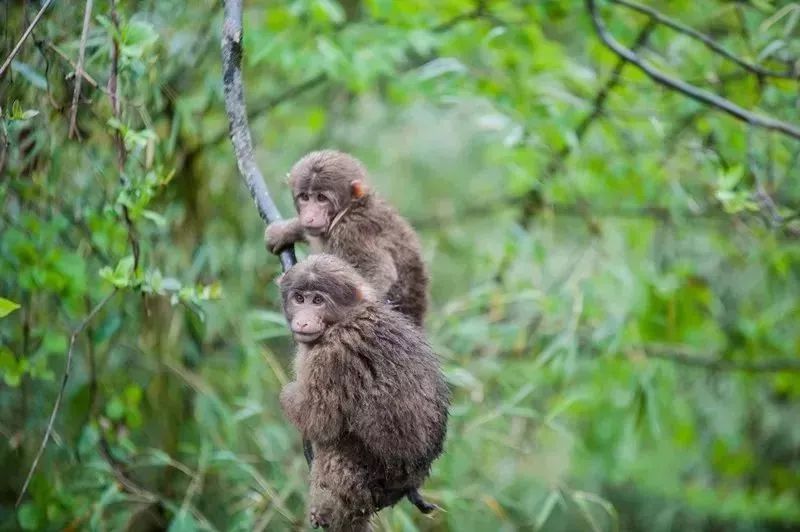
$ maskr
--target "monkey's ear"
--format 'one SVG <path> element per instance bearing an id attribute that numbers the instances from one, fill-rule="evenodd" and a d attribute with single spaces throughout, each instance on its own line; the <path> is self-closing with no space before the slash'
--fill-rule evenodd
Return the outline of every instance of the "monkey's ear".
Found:
<path id="1" fill-rule="evenodd" d="M 367 188 L 365 184 L 360 180 L 355 180 L 351 182 L 351 193 L 353 199 L 359 199 L 363 197 L 367 192 Z"/>
<path id="2" fill-rule="evenodd" d="M 285 184 L 288 185 L 290 184 L 290 174 L 288 171 L 285 175 L 284 180 Z"/>
<path id="3" fill-rule="evenodd" d="M 354 291 L 355 293 L 355 297 L 356 301 L 362 301 L 366 298 L 360 287 L 355 287 Z"/>
<path id="4" fill-rule="evenodd" d="M 275 278 L 274 283 L 279 286 L 280 286 L 281 281 L 283 278 L 285 274 L 286 273 L 281 273 Z"/>

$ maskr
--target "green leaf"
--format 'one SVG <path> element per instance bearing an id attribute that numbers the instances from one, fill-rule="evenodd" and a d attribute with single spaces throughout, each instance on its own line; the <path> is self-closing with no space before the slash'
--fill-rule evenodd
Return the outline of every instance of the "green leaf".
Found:
<path id="1" fill-rule="evenodd" d="M 544 525 L 547 521 L 560 498 L 560 496 L 558 492 L 554 490 L 549 493 L 538 512 L 534 525 L 535 530 L 542 530 Z"/>
<path id="2" fill-rule="evenodd" d="M 189 511 L 185 508 L 182 508 L 171 522 L 167 532 L 194 532 L 198 530 L 198 524 Z"/>
<path id="3" fill-rule="evenodd" d="M 17 513 L 17 518 L 22 529 L 27 530 L 39 530 L 42 516 L 38 508 L 31 503 L 26 503 L 21 506 Z"/>
<path id="4" fill-rule="evenodd" d="M 21 62 L 14 60 L 11 65 L 12 70 L 18 73 L 33 86 L 42 90 L 47 90 L 47 82 L 46 78 L 32 67 L 26 63 Z"/>
<path id="5" fill-rule="evenodd" d="M 345 13 L 341 6 L 334 0 L 317 0 L 316 5 L 332 23 L 337 24 L 342 23 L 345 19 Z"/>
<path id="6" fill-rule="evenodd" d="M 110 419 L 117 421 L 123 417 L 125 413 L 125 405 L 119 397 L 115 397 L 106 405 L 106 413 Z"/>
<path id="7" fill-rule="evenodd" d="M 8 315 L 14 311 L 20 308 L 19 304 L 13 301 L 0 297 L 0 319 Z"/>

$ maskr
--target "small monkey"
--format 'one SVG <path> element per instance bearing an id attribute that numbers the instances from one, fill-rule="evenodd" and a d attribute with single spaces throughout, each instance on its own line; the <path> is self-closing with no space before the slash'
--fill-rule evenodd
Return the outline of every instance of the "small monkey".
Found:
<path id="1" fill-rule="evenodd" d="M 315 455 L 311 477 L 311 522 L 323 525 L 337 521 L 336 515 L 355 517 L 362 509 L 366 516 L 406 496 L 426 514 L 433 508 L 421 498 L 417 490 L 427 476 L 432 462 L 441 454 L 446 432 L 449 401 L 449 391 L 437 359 L 421 330 L 375 295 L 375 289 L 349 264 L 336 256 L 324 253 L 311 256 L 285 273 L 279 280 L 285 314 L 298 348 L 295 364 L 296 380 L 286 385 L 281 393 L 281 405 L 288 418 L 314 446 Z"/>
<path id="2" fill-rule="evenodd" d="M 270 251 L 277 254 L 289 245 L 298 241 L 307 241 L 314 253 L 324 252 L 333 254 L 348 262 L 374 287 L 378 297 L 388 301 L 400 312 L 408 316 L 417 325 L 422 325 L 427 307 L 428 276 L 422 257 L 418 237 L 406 220 L 393 208 L 373 193 L 367 185 L 367 173 L 363 165 L 353 156 L 334 150 L 313 151 L 298 161 L 291 170 L 288 178 L 298 217 L 270 224 L 265 231 L 266 245 Z"/>

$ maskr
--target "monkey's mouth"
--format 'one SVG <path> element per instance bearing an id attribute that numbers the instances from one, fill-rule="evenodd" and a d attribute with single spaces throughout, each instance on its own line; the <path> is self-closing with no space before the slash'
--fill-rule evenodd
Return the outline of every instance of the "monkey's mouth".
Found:
<path id="1" fill-rule="evenodd" d="M 321 336 L 323 331 L 311 332 L 307 332 L 292 331 L 294 340 L 299 343 L 311 343 L 317 340 Z"/>
<path id="2" fill-rule="evenodd" d="M 304 226 L 304 230 L 312 237 L 317 237 L 324 236 L 327 232 L 328 228 L 328 224 L 318 226 Z"/>

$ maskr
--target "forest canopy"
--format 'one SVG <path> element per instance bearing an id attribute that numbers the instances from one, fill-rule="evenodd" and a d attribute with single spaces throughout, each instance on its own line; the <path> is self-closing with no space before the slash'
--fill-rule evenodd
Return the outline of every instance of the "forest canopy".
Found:
<path id="1" fill-rule="evenodd" d="M 285 177 L 293 162 L 311 150 L 330 147 L 353 153 L 369 168 L 371 185 L 419 231 L 433 284 L 426 328 L 453 393 L 446 447 L 422 493 L 445 510 L 423 517 L 406 501 L 378 514 L 376 530 L 780 531 L 800 528 L 800 35 L 800 4 L 792 1 L 516 0 L 277 0 L 244 2 L 243 78 L 257 163 L 282 214 L 295 210 Z M 237 169 L 223 98 L 221 1 L 17 0 L 0 8 L 0 530 L 304 530 L 308 472 L 299 435 L 281 413 L 277 394 L 291 378 L 293 349 L 275 282 L 282 264 L 263 247 L 264 224 Z"/>

